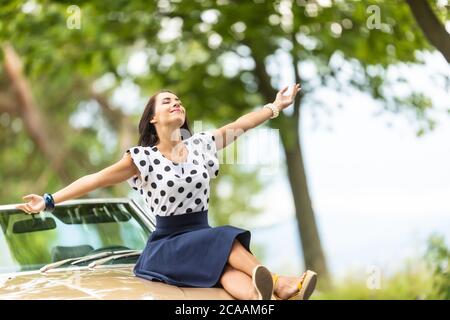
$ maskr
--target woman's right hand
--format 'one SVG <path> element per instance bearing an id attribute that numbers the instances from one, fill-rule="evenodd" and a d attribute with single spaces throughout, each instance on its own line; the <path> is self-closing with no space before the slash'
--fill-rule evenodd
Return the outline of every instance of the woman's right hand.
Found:
<path id="1" fill-rule="evenodd" d="M 15 206 L 16 209 L 20 209 L 29 214 L 35 213 L 39 213 L 40 211 L 44 210 L 45 206 L 44 198 L 41 196 L 34 194 L 30 194 L 23 197 L 24 200 L 30 200 L 26 203 L 22 203 Z"/>

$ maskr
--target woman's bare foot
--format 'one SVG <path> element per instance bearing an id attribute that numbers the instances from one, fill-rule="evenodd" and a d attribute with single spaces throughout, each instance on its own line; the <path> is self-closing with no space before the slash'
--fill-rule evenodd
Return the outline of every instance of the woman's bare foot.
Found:
<path id="1" fill-rule="evenodd" d="M 307 273 L 303 273 L 301 277 L 297 277 L 279 276 L 278 280 L 274 289 L 274 293 L 281 299 L 285 300 L 293 296 L 294 294 L 298 292 L 298 288 L 297 286 L 299 282 L 303 280 L 306 274 Z"/>

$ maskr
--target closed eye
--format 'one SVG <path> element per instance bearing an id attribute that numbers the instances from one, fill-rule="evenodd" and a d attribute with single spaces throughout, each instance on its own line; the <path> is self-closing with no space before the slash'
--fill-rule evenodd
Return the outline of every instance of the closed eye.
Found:
<path id="1" fill-rule="evenodd" d="M 164 98 L 162 102 L 164 104 L 169 103 L 170 102 L 170 98 Z M 180 105 L 182 105 L 182 102 L 177 98 L 178 99 L 174 99 L 179 102 Z"/>

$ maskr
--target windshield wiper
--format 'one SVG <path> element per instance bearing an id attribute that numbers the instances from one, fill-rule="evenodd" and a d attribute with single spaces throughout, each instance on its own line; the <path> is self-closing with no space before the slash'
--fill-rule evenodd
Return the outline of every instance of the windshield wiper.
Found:
<path id="1" fill-rule="evenodd" d="M 112 255 L 129 253 L 137 251 L 135 250 L 118 250 L 116 251 L 107 251 L 80 257 L 71 258 L 58 261 L 48 264 L 40 268 L 40 272 L 45 272 L 51 269 L 54 269 L 59 267 L 68 263 L 70 263 L 73 265 L 92 260 L 99 259 L 111 256 Z"/>
<path id="2" fill-rule="evenodd" d="M 94 261 L 87 266 L 90 268 L 94 268 L 97 266 L 104 264 L 109 261 L 114 260 L 130 257 L 134 256 L 138 256 L 141 255 L 142 251 L 143 250 L 134 250 L 134 252 L 125 253 L 121 254 L 114 255 L 99 259 Z"/>
<path id="3" fill-rule="evenodd" d="M 129 249 L 131 250 L 124 250 L 110 251 L 102 252 L 98 254 L 95 254 L 90 256 L 82 257 L 75 261 L 70 264 L 74 265 L 88 261 L 102 258 L 112 256 L 110 255 L 123 254 L 135 252 L 138 250 L 133 250 Z"/>

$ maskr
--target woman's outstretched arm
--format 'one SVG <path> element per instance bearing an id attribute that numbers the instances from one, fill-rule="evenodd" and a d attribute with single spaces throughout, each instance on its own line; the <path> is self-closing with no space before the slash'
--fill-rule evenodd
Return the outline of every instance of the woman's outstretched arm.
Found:
<path id="1" fill-rule="evenodd" d="M 122 159 L 112 165 L 101 170 L 95 173 L 84 176 L 76 180 L 64 188 L 52 194 L 55 204 L 68 200 L 80 197 L 96 189 L 117 184 L 128 179 L 135 175 L 139 174 L 138 169 L 132 160 L 129 154 L 126 152 Z M 16 205 L 15 207 L 29 213 L 37 213 L 43 210 L 45 207 L 43 196 L 35 194 L 30 194 L 23 197 L 23 199 L 29 201 L 27 202 Z"/>
<path id="2" fill-rule="evenodd" d="M 220 128 L 213 131 L 217 150 L 221 149 L 233 142 L 241 135 L 247 131 L 261 124 L 270 118 L 273 114 L 271 110 L 267 108 L 262 108 L 259 110 L 250 112 L 240 117 L 235 121 Z M 278 92 L 273 103 L 279 110 L 280 112 L 287 107 L 292 104 L 297 94 L 301 89 L 300 85 L 296 84 L 293 89 L 291 94 L 287 96 L 283 95 L 287 90 L 288 86 L 285 87 Z"/>

